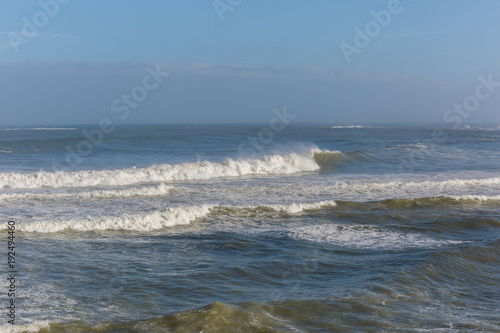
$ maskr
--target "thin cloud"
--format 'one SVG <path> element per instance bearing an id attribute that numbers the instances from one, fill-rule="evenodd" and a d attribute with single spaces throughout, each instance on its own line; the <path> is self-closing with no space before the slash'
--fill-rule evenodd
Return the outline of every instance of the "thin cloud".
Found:
<path id="1" fill-rule="evenodd" d="M 67 35 L 54 33 L 46 32 L 38 32 L 33 38 L 40 36 L 47 36 L 61 38 L 77 38 L 79 37 Z M 8 35 L 9 34 L 23 35 L 23 32 L 21 31 L 13 31 L 9 32 L 0 32 L 0 34 Z"/>
<path id="2" fill-rule="evenodd" d="M 34 36 L 33 36 L 27 39 L 30 40 L 34 38 L 44 37 L 48 37 L 64 39 L 81 39 L 81 37 L 74 36 L 62 34 L 46 32 L 39 32 Z M 10 32 L 0 32 L 0 35 L 4 35 L 8 40 L 8 34 L 14 34 L 19 36 L 23 36 L 24 35 L 22 31 L 12 31 Z M 1 44 L 0 45 L 0 52 L 13 48 L 10 42 L 5 42 Z"/>
<path id="3" fill-rule="evenodd" d="M 475 29 L 456 30 L 448 31 L 421 31 L 403 32 L 405 31 L 399 32 L 389 32 L 384 34 L 379 37 L 381 38 L 404 38 L 409 37 L 428 36 L 437 35 L 454 34 L 471 32 L 488 31 L 496 31 L 500 30 L 500 29 L 496 28 L 479 28 Z"/>

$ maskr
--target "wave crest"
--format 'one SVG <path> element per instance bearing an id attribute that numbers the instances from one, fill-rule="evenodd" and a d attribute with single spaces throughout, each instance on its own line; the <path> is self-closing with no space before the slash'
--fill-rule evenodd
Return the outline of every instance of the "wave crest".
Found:
<path id="1" fill-rule="evenodd" d="M 205 161 L 172 165 L 168 164 L 156 165 L 145 168 L 133 168 L 113 170 L 62 172 L 64 171 L 50 172 L 42 171 L 30 174 L 14 173 L 0 173 L 0 188 L 41 188 L 45 187 L 56 188 L 86 187 L 93 186 L 119 186 L 153 182 L 159 182 L 193 180 L 204 180 L 227 177 L 236 177 L 254 175 L 281 175 L 315 171 L 321 169 L 313 157 L 313 151 L 302 153 L 291 153 L 284 155 L 277 154 L 265 156 L 259 159 L 240 159 L 236 160 L 230 159 L 220 163 Z"/>
<path id="2" fill-rule="evenodd" d="M 282 212 L 288 214 L 295 214 L 303 212 L 309 210 L 316 210 L 327 207 L 333 207 L 338 206 L 336 202 L 332 200 L 328 201 L 314 202 L 313 203 L 299 204 L 294 203 L 290 205 L 268 205 L 258 206 L 264 208 L 271 209 L 277 212 Z"/>
<path id="3" fill-rule="evenodd" d="M 236 207 L 212 205 L 191 206 L 183 207 L 169 208 L 164 211 L 157 211 L 139 214 L 126 214 L 119 216 L 115 216 L 83 220 L 37 221 L 20 225 L 20 230 L 27 232 L 36 232 L 43 233 L 58 232 L 66 230 L 83 231 L 119 230 L 132 231 L 148 231 L 157 230 L 178 225 L 186 225 L 197 219 L 203 218 L 210 214 L 246 214 L 250 213 L 257 214 L 267 210 L 288 214 L 295 214 L 310 210 L 317 210 L 336 206 L 336 201 L 322 201 L 310 203 L 285 205 L 234 206 Z"/>
<path id="4" fill-rule="evenodd" d="M 151 213 L 137 214 L 127 214 L 120 216 L 86 220 L 39 221 L 20 225 L 19 230 L 26 232 L 33 232 L 44 233 L 57 232 L 66 230 L 83 231 L 120 230 L 133 231 L 149 231 L 156 230 L 177 225 L 186 225 L 199 218 L 207 216 L 215 206 L 211 205 L 204 205 L 200 206 L 190 206 L 186 207 L 170 208 L 164 211 L 156 211 Z"/>

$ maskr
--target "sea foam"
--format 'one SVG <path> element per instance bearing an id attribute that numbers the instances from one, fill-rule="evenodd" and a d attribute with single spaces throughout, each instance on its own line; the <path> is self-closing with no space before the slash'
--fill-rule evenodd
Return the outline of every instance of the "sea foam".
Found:
<path id="1" fill-rule="evenodd" d="M 334 207 L 337 205 L 335 201 L 329 200 L 331 201 L 323 201 L 319 202 L 307 203 L 300 204 L 294 203 L 290 205 L 264 205 L 260 207 L 270 208 L 275 211 L 290 214 L 295 214 L 303 212 L 309 210 L 317 210 L 323 208 L 330 207 Z"/>
<path id="2" fill-rule="evenodd" d="M 300 239 L 314 242 L 327 243 L 337 246 L 347 248 L 365 250 L 369 249 L 380 250 L 399 250 L 411 248 L 433 248 L 454 245 L 463 243 L 462 241 L 440 240 L 432 238 L 416 233 L 403 233 L 370 226 L 356 225 L 348 225 L 326 224 L 324 225 L 313 225 L 294 228 L 286 233 L 287 236 L 294 239 Z"/>
<path id="3" fill-rule="evenodd" d="M 113 190 L 98 190 L 73 193 L 68 192 L 60 193 L 22 193 L 0 194 L 0 201 L 21 200 L 29 199 L 30 200 L 48 200 L 71 199 L 115 198 L 116 197 L 124 198 L 122 197 L 157 196 L 161 196 L 166 195 L 178 188 L 161 183 L 161 184 L 154 186 Z"/>

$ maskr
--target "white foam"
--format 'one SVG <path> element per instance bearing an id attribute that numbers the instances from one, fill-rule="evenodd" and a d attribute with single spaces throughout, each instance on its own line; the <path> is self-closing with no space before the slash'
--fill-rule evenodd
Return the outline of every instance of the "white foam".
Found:
<path id="1" fill-rule="evenodd" d="M 314 148 L 306 152 L 282 155 L 278 154 L 266 156 L 260 159 L 242 159 L 236 160 L 230 159 L 221 163 L 204 161 L 174 165 L 166 164 L 153 166 L 146 168 L 135 168 L 111 170 L 68 172 L 59 171 L 55 172 L 47 172 L 43 171 L 29 174 L 15 173 L 0 173 L 0 188 L 31 188 L 50 187 L 54 188 L 63 187 L 115 186 L 152 182 L 178 181 L 187 180 L 203 180 L 226 177 L 235 177 L 249 175 L 276 175 L 315 171 L 320 169 L 314 158 Z"/>
<path id="2" fill-rule="evenodd" d="M 500 177 L 489 177 L 491 178 L 468 179 L 453 179 L 438 181 L 399 181 L 379 182 L 375 180 L 368 182 L 339 182 L 331 185 L 325 184 L 313 186 L 308 186 L 307 190 L 314 195 L 324 195 L 335 196 L 337 200 L 374 201 L 399 198 L 400 199 L 408 199 L 442 196 L 454 197 L 472 194 L 478 199 L 486 195 L 490 197 L 488 200 L 493 200 L 499 191 Z M 300 187 L 297 191 L 304 191 Z M 291 193 L 292 189 L 287 192 Z"/>
<path id="3" fill-rule="evenodd" d="M 477 187 L 492 185 L 500 185 L 500 177 L 490 177 L 492 178 L 472 179 L 453 179 L 441 181 L 408 182 L 404 183 L 398 182 L 393 182 L 378 184 L 373 184 L 373 188 L 382 187 L 387 187 L 398 188 L 405 187 L 409 189 L 413 188 L 425 192 L 429 190 L 444 189 L 448 189 L 450 190 L 460 188 L 468 188 L 472 186 Z"/>
<path id="4" fill-rule="evenodd" d="M 17 322 L 16 325 L 9 324 L 5 324 L 0 326 L 0 333 L 18 333 L 33 332 L 37 332 L 41 330 L 41 329 L 45 329 L 49 327 L 50 323 L 47 321 L 42 321 L 38 322 L 21 325 Z"/>
<path id="5" fill-rule="evenodd" d="M 342 152 L 337 150 L 338 151 L 322 150 L 318 148 L 314 148 L 311 150 L 313 153 L 314 154 L 342 154 Z"/>
<path id="6" fill-rule="evenodd" d="M 345 129 L 362 128 L 375 128 L 371 126 L 354 125 L 339 126 L 341 125 L 337 126 L 331 126 L 331 128 L 338 129 Z"/>
<path id="7" fill-rule="evenodd" d="M 260 207 L 270 208 L 278 212 L 283 212 L 289 214 L 295 214 L 303 212 L 307 210 L 315 210 L 320 209 L 326 207 L 334 207 L 337 205 L 335 201 L 323 201 L 319 202 L 315 202 L 311 203 L 299 204 L 294 203 L 290 205 L 264 205 Z"/>
<path id="8" fill-rule="evenodd" d="M 293 229 L 286 234 L 293 239 L 301 239 L 316 242 L 323 242 L 346 248 L 359 249 L 374 249 L 397 250 L 411 248 L 432 248 L 463 243 L 461 241 L 441 240 L 437 240 L 420 234 L 412 233 L 402 233 L 383 229 L 377 227 L 357 225 L 353 226 L 347 225 L 327 224 L 329 225 L 315 225 L 299 227 Z"/>
<path id="9" fill-rule="evenodd" d="M 120 216 L 95 219 L 81 220 L 38 221 L 27 224 L 19 224 L 19 231 L 45 233 L 56 232 L 65 230 L 86 231 L 111 230 L 146 231 L 156 230 L 177 225 L 186 225 L 197 219 L 208 215 L 215 206 L 211 205 L 204 205 L 200 206 L 194 206 L 171 208 L 164 211 L 158 211 L 140 214 L 127 214 Z"/>
<path id="10" fill-rule="evenodd" d="M 490 196 L 486 195 L 459 195 L 455 196 L 447 196 L 455 200 L 460 201 L 465 200 L 484 201 L 500 201 L 500 195 L 494 195 Z"/>
<path id="11" fill-rule="evenodd" d="M 389 147 L 389 149 L 400 148 L 411 148 L 424 149 L 429 148 L 430 145 L 426 143 L 418 142 L 414 142 L 416 143 L 401 144 Z"/>
<path id="12" fill-rule="evenodd" d="M 97 198 L 131 197 L 138 196 L 162 196 L 168 194 L 176 188 L 173 187 L 163 183 L 153 187 L 146 187 L 117 190 L 99 190 L 76 193 L 49 193 L 45 194 L 37 193 L 24 193 L 0 194 L 0 201 L 19 200 L 29 199 L 32 200 L 54 200 L 68 198 L 86 199 Z"/>
<path id="13" fill-rule="evenodd" d="M 42 131 L 46 131 L 65 130 L 75 130 L 78 128 L 53 128 L 41 127 L 39 128 L 12 128 L 0 129 L 0 130 L 5 131 L 20 131 L 25 130 L 23 131 L 31 130 Z"/>

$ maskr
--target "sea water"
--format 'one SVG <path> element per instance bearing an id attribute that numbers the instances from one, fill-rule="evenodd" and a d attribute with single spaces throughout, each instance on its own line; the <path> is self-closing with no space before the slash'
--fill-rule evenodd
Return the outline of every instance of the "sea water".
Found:
<path id="1" fill-rule="evenodd" d="M 439 126 L 349 126 L 289 125 L 279 131 L 270 131 L 266 125 L 120 126 L 104 134 L 91 127 L 0 128 L 0 204 L 4 258 L 3 271 L 7 272 L 8 221 L 15 223 L 16 266 L 15 327 L 8 323 L 7 281 L 3 285 L 1 331 L 60 332 L 238 332 L 437 331 L 441 332 L 500 331 L 500 131 L 496 126 L 456 129 Z"/>

